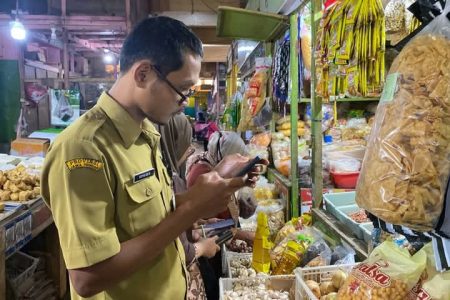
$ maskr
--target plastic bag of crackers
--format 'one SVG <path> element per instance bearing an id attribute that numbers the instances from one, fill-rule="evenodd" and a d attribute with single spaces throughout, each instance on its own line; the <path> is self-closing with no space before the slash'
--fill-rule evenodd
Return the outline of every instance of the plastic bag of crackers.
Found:
<path id="1" fill-rule="evenodd" d="M 405 46 L 392 64 L 376 114 L 376 119 L 369 140 L 357 188 L 357 204 L 386 222 L 405 226 L 420 231 L 430 231 L 436 227 L 443 208 L 446 188 L 450 172 L 450 22 L 447 16 L 450 12 L 450 1 L 447 2 L 444 12 L 429 24 L 413 39 Z"/>
<path id="2" fill-rule="evenodd" d="M 450 271 L 442 272 L 438 272 L 436 269 L 434 253 L 431 242 L 423 247 L 422 251 L 426 252 L 427 258 L 427 264 L 426 268 L 422 274 L 419 281 L 408 294 L 407 300 L 450 300 Z"/>
<path id="3" fill-rule="evenodd" d="M 391 241 L 386 241 L 376 248 L 372 252 L 368 259 L 357 266 L 352 270 L 344 284 L 339 290 L 337 299 L 342 300 L 406 300 L 411 289 L 418 283 L 422 273 L 425 269 L 427 257 L 425 251 L 419 251 L 413 256 L 410 255 L 407 249 L 401 248 Z"/>

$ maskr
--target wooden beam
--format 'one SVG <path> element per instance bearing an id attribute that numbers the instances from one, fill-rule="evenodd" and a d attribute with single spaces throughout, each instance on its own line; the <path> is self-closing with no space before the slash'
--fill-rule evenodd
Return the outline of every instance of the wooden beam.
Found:
<path id="1" fill-rule="evenodd" d="M 200 39 L 204 44 L 226 44 L 228 45 L 232 43 L 232 39 L 228 38 L 225 38 L 217 37 L 216 31 L 216 27 L 215 26 L 203 27 L 204 26 L 200 27 L 195 26 L 190 28 L 193 30 L 193 31 Z"/>
<path id="2" fill-rule="evenodd" d="M 132 28 L 131 19 L 131 7 L 130 0 L 123 0 L 125 1 L 126 15 L 126 27 L 127 33 L 130 33 Z"/>
<path id="3" fill-rule="evenodd" d="M 203 62 L 226 62 L 227 58 L 227 55 L 230 48 L 230 45 L 207 45 L 207 44 L 203 46 L 204 55 L 203 60 Z"/>
<path id="4" fill-rule="evenodd" d="M 116 79 L 112 78 L 99 78 L 79 77 L 70 77 L 70 82 L 89 83 L 114 83 Z M 24 82 L 35 83 L 39 83 L 52 81 L 57 82 L 62 82 L 63 80 L 64 79 L 54 78 L 40 78 L 38 79 L 24 79 Z"/>
<path id="5" fill-rule="evenodd" d="M 68 16 L 63 20 L 62 16 L 42 15 L 21 15 L 21 21 L 28 30 L 50 30 L 51 27 L 63 27 L 70 31 L 110 31 L 122 33 L 126 33 L 126 20 L 124 17 L 116 16 Z M 9 24 L 13 19 L 9 14 L 0 14 L 0 29 L 8 29 L 10 25 Z"/>
<path id="6" fill-rule="evenodd" d="M 210 12 L 200 12 L 188 13 L 185 11 L 163 11 L 155 13 L 160 16 L 165 16 L 173 18 L 178 20 L 182 22 L 188 26 L 216 26 L 217 22 L 217 14 Z"/>

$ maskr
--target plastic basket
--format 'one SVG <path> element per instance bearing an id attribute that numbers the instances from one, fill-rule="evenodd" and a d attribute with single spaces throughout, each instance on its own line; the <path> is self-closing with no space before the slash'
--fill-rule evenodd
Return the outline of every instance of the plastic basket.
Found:
<path id="1" fill-rule="evenodd" d="M 251 262 L 252 258 L 252 253 L 240 253 L 232 252 L 228 251 L 227 254 L 226 258 L 227 270 L 226 276 L 230 278 L 233 278 L 231 270 L 231 261 L 234 259 L 249 259 Z"/>
<path id="2" fill-rule="evenodd" d="M 16 295 L 21 292 L 21 285 L 28 281 L 34 274 L 39 263 L 39 258 L 36 258 L 22 252 L 18 251 L 13 255 L 6 261 L 6 273 L 8 280 Z"/>
<path id="3" fill-rule="evenodd" d="M 307 268 L 297 268 L 294 272 L 296 279 L 296 287 L 295 300 L 319 300 L 312 292 L 307 286 L 305 282 L 308 280 L 314 280 L 319 284 L 323 282 L 331 281 L 331 278 L 334 272 L 340 269 L 345 272 L 349 273 L 356 264 L 349 264 L 345 265 L 340 265 L 326 266 Z"/>
<path id="4" fill-rule="evenodd" d="M 356 187 L 359 176 L 359 172 L 347 173 L 338 173 L 330 172 L 332 179 L 334 183 L 337 188 L 344 188 L 353 189 Z"/>
<path id="5" fill-rule="evenodd" d="M 281 275 L 279 276 L 273 276 L 250 278 L 220 278 L 219 282 L 220 300 L 224 300 L 225 292 L 233 289 L 234 284 L 239 283 L 245 284 L 249 282 L 261 280 L 266 286 L 271 288 L 271 289 L 290 292 L 295 283 L 295 275 Z"/>

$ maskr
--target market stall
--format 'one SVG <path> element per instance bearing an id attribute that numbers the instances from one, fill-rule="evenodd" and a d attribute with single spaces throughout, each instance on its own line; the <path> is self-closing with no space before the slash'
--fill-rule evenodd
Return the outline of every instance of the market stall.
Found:
<path id="1" fill-rule="evenodd" d="M 273 40 L 272 77 L 268 79 L 273 85 L 268 94 L 272 97 L 271 156 L 274 169 L 269 169 L 268 177 L 275 185 L 280 198 L 286 201 L 286 221 L 307 211 L 305 199 L 312 200 L 313 227 L 331 249 L 343 244 L 353 250 L 355 261 L 349 266 L 306 268 L 298 261 L 304 259 L 299 249 L 309 249 L 302 238 L 292 238 L 290 246 L 278 244 L 268 223 L 267 236 L 258 236 L 258 232 L 265 232 L 258 223 L 252 254 L 237 255 L 227 252 L 229 276 L 240 279 L 222 279 L 223 299 L 242 299 L 238 297 L 274 297 L 281 299 L 354 299 L 375 299 L 379 296 L 418 299 L 432 295 L 438 299 L 446 299 L 448 292 L 448 282 L 443 285 L 446 292 L 438 292 L 433 284 L 446 281 L 446 267 L 445 250 L 447 246 L 443 226 L 443 206 L 420 210 L 423 204 L 416 194 L 401 195 L 417 205 L 416 214 L 405 212 L 405 218 L 399 217 L 399 205 L 393 200 L 404 179 L 400 174 L 395 175 L 398 188 L 394 188 L 386 182 L 382 189 L 375 183 L 396 167 L 397 158 L 402 155 L 390 149 L 386 154 L 377 139 L 388 117 L 395 124 L 380 138 L 393 147 L 411 151 L 413 157 L 417 157 L 417 151 L 404 144 L 400 135 L 418 139 L 418 131 L 435 128 L 403 126 L 402 122 L 409 122 L 399 111 L 389 113 L 394 105 L 414 105 L 414 99 L 395 89 L 400 80 L 396 72 L 410 72 L 409 79 L 420 77 L 420 63 L 414 64 L 422 53 L 433 51 L 409 42 L 428 22 L 407 10 L 411 3 L 404 1 L 388 1 L 383 8 L 381 1 L 327 1 L 322 12 L 319 3 L 314 1 L 307 4 L 303 3 L 291 17 L 290 50 L 285 35 L 279 40 Z M 303 41 L 296 30 L 302 31 L 302 6 L 307 6 L 310 17 L 310 39 L 305 41 L 312 44 L 310 73 L 311 89 L 308 96 L 304 94 L 302 57 Z M 438 85 L 424 83 L 438 100 L 432 104 L 438 108 L 449 94 L 438 87 L 446 80 L 445 73 L 438 69 L 434 71 Z M 448 182 L 448 171 L 443 163 L 443 176 L 434 178 L 441 194 L 433 200 L 441 204 Z M 283 259 L 285 251 L 290 252 L 290 265 L 302 266 L 295 271 L 297 281 L 290 277 L 294 269 L 279 270 L 276 259 Z M 363 277 L 371 274 L 381 259 L 387 266 L 380 265 L 380 274 L 395 279 L 388 284 L 374 277 L 370 283 Z M 385 45 L 386 40 L 389 47 L 396 46 L 400 56 L 392 63 Z M 428 222 L 423 210 L 431 214 L 428 219 L 438 220 L 440 215 L 439 231 L 423 232 L 437 227 Z M 290 70 L 289 87 L 284 90 L 282 74 L 287 65 Z M 261 132 L 261 126 L 255 122 L 238 129 Z M 434 25 L 422 33 L 441 35 L 445 32 Z M 445 137 L 436 135 L 435 147 L 446 147 Z M 404 168 L 408 168 L 407 160 L 417 167 L 426 162 L 410 159 L 405 155 Z M 338 271 L 345 274 L 336 286 L 332 279 Z M 445 28 L 445 12 L 441 3 L 441 20 L 438 26 Z M 303 103 L 310 103 L 311 107 L 305 110 L 306 119 L 300 118 Z M 306 132 L 311 138 L 303 145 L 302 138 Z M 441 50 L 449 47 L 435 45 L 428 47 Z M 256 273 L 270 274 L 270 277 L 260 278 Z M 242 101 L 252 102 L 247 92 Z M 301 189 L 305 183 L 309 183 L 309 191 Z M 258 72 L 258 68 L 249 83 L 250 87 Z M 414 59 L 406 57 L 412 53 L 419 56 Z M 290 59 L 286 65 L 286 53 L 290 53 Z M 421 41 L 420 32 L 415 41 Z M 258 120 L 258 111 L 252 114 Z M 241 277 L 253 277 L 246 281 Z M 438 37 L 433 43 L 441 42 Z M 285 67 L 278 67 L 284 61 Z M 310 145 L 312 155 L 307 151 Z M 266 217 L 271 220 L 270 211 Z M 428 281 L 422 279 L 428 274 Z M 391 137 L 399 137 L 391 142 Z"/>
<path id="2" fill-rule="evenodd" d="M 65 294 L 67 288 L 65 267 L 60 253 L 59 242 L 51 214 L 40 195 L 39 176 L 43 161 L 43 157 L 25 157 L 2 154 L 0 158 L 0 196 L 2 205 L 0 213 L 0 248 L 2 249 L 0 257 L 0 282 L 2 294 L 1 298 L 6 298 L 6 287 L 8 283 L 10 293 L 18 298 L 29 297 L 36 297 L 41 294 L 51 297 L 60 297 Z M 34 250 L 37 237 L 45 246 L 39 247 L 39 251 Z M 21 252 L 23 248 L 31 249 L 31 255 Z"/>

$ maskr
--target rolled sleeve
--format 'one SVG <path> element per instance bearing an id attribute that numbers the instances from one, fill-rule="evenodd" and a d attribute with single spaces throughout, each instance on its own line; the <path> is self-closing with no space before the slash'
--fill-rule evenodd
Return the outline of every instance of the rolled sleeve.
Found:
<path id="1" fill-rule="evenodd" d="M 52 146 L 47 156 L 43 171 L 41 182 L 43 197 L 50 208 L 58 231 L 61 247 L 67 268 L 72 269 L 87 267 L 112 257 L 120 251 L 120 242 L 117 236 L 114 219 L 115 215 L 115 205 L 108 163 L 105 157 L 93 142 L 87 141 L 69 141 Z"/>

